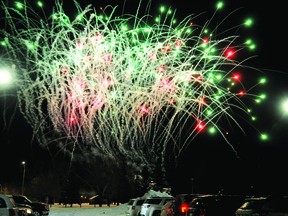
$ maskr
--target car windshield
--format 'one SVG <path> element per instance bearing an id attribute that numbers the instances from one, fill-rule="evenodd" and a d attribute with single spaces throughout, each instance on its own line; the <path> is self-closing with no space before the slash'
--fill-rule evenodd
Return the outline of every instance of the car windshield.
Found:
<path id="1" fill-rule="evenodd" d="M 241 207 L 243 209 L 260 209 L 263 204 L 263 201 L 265 200 L 248 200 L 250 201 L 246 201 Z"/>
<path id="2" fill-rule="evenodd" d="M 136 203 L 136 205 L 142 205 L 143 204 L 145 200 L 143 199 L 139 199 Z"/>
<path id="3" fill-rule="evenodd" d="M 131 199 L 128 203 L 127 205 L 133 205 L 134 201 L 134 199 Z"/>
<path id="4" fill-rule="evenodd" d="M 189 205 L 190 207 L 195 208 L 207 206 L 211 206 L 216 205 L 214 204 L 220 201 L 219 197 L 203 197 L 201 198 L 196 198 L 191 201 Z"/>
<path id="5" fill-rule="evenodd" d="M 159 204 L 161 201 L 161 199 L 147 199 L 145 203 L 152 204 Z"/>
<path id="6" fill-rule="evenodd" d="M 196 195 L 190 194 L 189 195 L 185 195 L 184 197 L 184 201 L 187 202 L 191 201 L 195 196 Z"/>
<path id="7" fill-rule="evenodd" d="M 31 203 L 31 201 L 25 197 L 21 196 L 13 196 L 13 198 L 16 203 L 27 204 Z"/>

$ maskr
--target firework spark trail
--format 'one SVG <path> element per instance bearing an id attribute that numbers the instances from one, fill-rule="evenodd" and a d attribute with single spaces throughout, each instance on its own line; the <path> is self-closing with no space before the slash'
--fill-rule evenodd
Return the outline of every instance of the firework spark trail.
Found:
<path id="1" fill-rule="evenodd" d="M 123 156 L 129 161 L 137 160 L 146 165 L 155 163 L 161 152 L 164 161 L 166 150 L 173 148 L 176 158 L 180 155 L 202 129 L 210 125 L 221 133 L 226 141 L 225 132 L 219 124 L 221 118 L 228 118 L 241 128 L 233 114 L 235 109 L 246 111 L 246 107 L 240 97 L 242 93 L 231 90 L 233 70 L 244 66 L 229 56 L 248 47 L 247 43 L 235 45 L 238 35 L 218 39 L 212 35 L 205 33 L 205 29 L 195 30 L 190 21 L 193 17 L 189 16 L 177 25 L 173 21 L 175 14 L 170 15 L 170 9 L 162 16 L 162 20 L 152 25 L 148 24 L 149 15 L 139 17 L 131 15 L 114 16 L 116 8 L 108 7 L 99 14 L 90 6 L 82 10 L 76 3 L 79 15 L 72 21 L 64 12 L 61 4 L 57 1 L 54 13 L 47 19 L 43 19 L 24 2 L 19 9 L 4 7 L 10 29 L 1 34 L 4 47 L 10 60 L 14 61 L 18 71 L 18 96 L 20 110 L 31 125 L 40 143 L 45 146 L 55 142 L 66 151 L 71 151 L 71 155 L 77 149 L 87 155 L 92 154 L 103 155 L 115 158 Z M 232 46 L 232 54 L 227 54 Z"/>

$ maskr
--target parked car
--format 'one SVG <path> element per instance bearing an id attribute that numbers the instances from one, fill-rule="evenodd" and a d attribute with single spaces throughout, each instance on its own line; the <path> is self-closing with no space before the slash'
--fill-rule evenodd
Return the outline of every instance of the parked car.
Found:
<path id="1" fill-rule="evenodd" d="M 17 205 L 22 204 L 22 205 L 25 204 L 31 206 L 33 210 L 34 214 L 34 216 L 48 216 L 50 211 L 49 205 L 50 204 L 46 203 L 35 201 L 30 200 L 30 199 L 23 195 L 14 195 L 16 194 L 12 195 L 11 196 Z"/>
<path id="2" fill-rule="evenodd" d="M 167 203 L 162 206 L 160 216 L 172 216 L 176 215 L 174 213 L 175 200 L 170 200 L 172 201 L 165 202 Z"/>
<path id="3" fill-rule="evenodd" d="M 7 216 L 19 216 L 19 210 L 17 206 L 16 205 L 15 201 L 10 197 L 4 194 L 0 194 L 0 215 Z"/>
<path id="4" fill-rule="evenodd" d="M 189 205 L 189 209 L 187 213 L 187 215 L 192 216 L 235 216 L 235 213 L 237 209 L 241 206 L 247 197 L 243 196 L 229 195 L 201 195 L 203 196 L 198 196 L 193 199 Z"/>
<path id="5" fill-rule="evenodd" d="M 174 200 L 174 197 L 172 196 L 168 197 L 155 197 L 147 198 L 144 202 L 141 207 L 140 216 L 160 216 L 161 210 L 164 205 L 169 201 Z"/>
<path id="6" fill-rule="evenodd" d="M 172 215 L 177 216 L 186 216 L 189 208 L 189 203 L 196 197 L 201 195 L 199 194 L 179 194 L 175 196 L 175 201 L 172 205 L 172 206 L 170 207 L 174 209 L 172 210 L 174 214 Z"/>
<path id="7" fill-rule="evenodd" d="M 235 215 L 238 216 L 256 216 L 256 215 L 260 216 L 261 214 L 262 208 L 266 199 L 266 197 L 253 197 L 245 199 L 244 203 L 236 210 Z"/>
<path id="8" fill-rule="evenodd" d="M 135 198 L 130 199 L 128 203 L 127 204 L 126 216 L 140 216 L 140 213 L 141 207 L 145 200 L 145 198 L 139 197 Z"/>
<path id="9" fill-rule="evenodd" d="M 235 215 L 238 216 L 288 216 L 288 198 L 287 196 L 275 195 L 269 195 L 271 196 L 263 197 L 254 197 L 246 200 L 241 207 L 237 210 Z"/>

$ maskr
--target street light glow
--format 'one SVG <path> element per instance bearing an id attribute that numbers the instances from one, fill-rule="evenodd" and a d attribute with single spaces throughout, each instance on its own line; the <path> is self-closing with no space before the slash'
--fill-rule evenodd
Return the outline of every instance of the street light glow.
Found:
<path id="1" fill-rule="evenodd" d="M 283 102 L 282 106 L 282 110 L 287 114 L 288 114 L 288 99 L 287 99 Z"/>
<path id="2" fill-rule="evenodd" d="M 8 69 L 4 68 L 0 68 L 0 85 L 8 84 L 12 81 L 12 77 L 11 73 Z"/>
<path id="3" fill-rule="evenodd" d="M 288 116 L 288 97 L 287 97 L 283 99 L 282 98 L 280 106 L 280 110 L 283 116 Z"/>

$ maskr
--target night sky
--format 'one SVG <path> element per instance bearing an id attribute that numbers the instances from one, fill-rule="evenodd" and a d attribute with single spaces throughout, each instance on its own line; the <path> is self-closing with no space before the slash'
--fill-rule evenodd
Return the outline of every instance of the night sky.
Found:
<path id="1" fill-rule="evenodd" d="M 254 108 L 259 120 L 250 125 L 240 118 L 239 122 L 244 125 L 245 135 L 236 129 L 231 134 L 236 153 L 223 139 L 200 134 L 189 146 L 181 156 L 176 167 L 171 169 L 167 175 L 171 180 L 174 191 L 181 192 L 191 192 L 191 179 L 193 179 L 193 191 L 201 190 L 215 192 L 222 188 L 233 191 L 249 190 L 255 190 L 261 193 L 288 193 L 287 178 L 288 154 L 288 126 L 288 116 L 283 115 L 279 109 L 281 100 L 288 96 L 288 86 L 287 57 L 286 53 L 287 47 L 285 28 L 286 24 L 287 9 L 282 1 L 276 0 L 271 2 L 244 0 L 234 1 L 225 1 L 226 7 L 223 11 L 227 14 L 231 11 L 237 15 L 231 15 L 231 22 L 239 23 L 247 16 L 253 17 L 255 24 L 248 32 L 240 31 L 240 35 L 247 35 L 255 39 L 257 46 L 254 58 L 246 63 L 261 70 L 268 80 L 265 89 L 267 96 L 266 101 Z M 52 167 L 54 154 L 40 147 L 35 141 L 31 141 L 32 137 L 32 130 L 16 107 L 17 100 L 14 96 L 0 97 L 0 109 L 1 113 L 0 128 L 0 183 L 21 182 L 22 168 L 21 161 L 27 161 L 27 175 L 33 176 L 33 174 Z M 215 1 L 207 0 L 176 0 L 162 1 L 152 0 L 151 11 L 156 11 L 162 3 L 177 9 L 177 15 L 184 17 L 190 14 L 198 14 L 203 12 L 203 22 L 213 14 Z M 98 1 L 82 0 L 81 5 L 92 3 L 96 8 L 107 5 L 123 5 L 120 0 L 102 0 Z M 127 0 L 124 11 L 132 14 L 138 4 L 133 0 Z M 262 142 L 256 133 L 258 128 L 270 135 L 268 141 Z M 63 6 L 69 11 L 69 4 Z M 46 4 L 47 10 L 51 7 Z M 48 4 L 48 1 L 43 3 Z"/>

